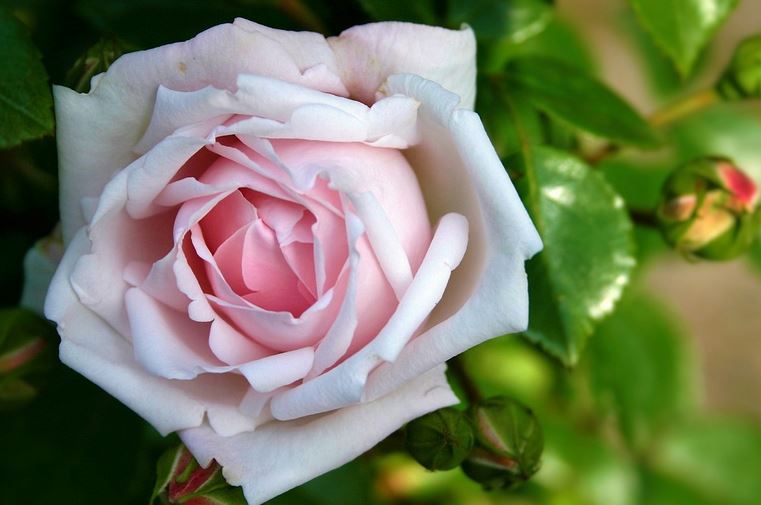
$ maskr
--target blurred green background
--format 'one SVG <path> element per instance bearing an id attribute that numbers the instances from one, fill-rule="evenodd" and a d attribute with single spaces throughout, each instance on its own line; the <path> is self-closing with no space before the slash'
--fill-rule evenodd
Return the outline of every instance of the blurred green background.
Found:
<path id="1" fill-rule="evenodd" d="M 761 496 L 761 245 L 740 260 L 724 263 L 689 262 L 668 249 L 656 230 L 636 223 L 631 231 L 637 264 L 615 310 L 595 326 L 574 367 L 546 351 L 546 335 L 504 336 L 465 353 L 462 363 L 484 395 L 509 394 L 534 409 L 545 432 L 545 450 L 539 474 L 519 489 L 486 492 L 459 471 L 428 472 L 405 453 L 396 435 L 356 461 L 272 501 L 280 505 L 436 504 L 451 505 L 758 505 Z M 646 117 L 674 101 L 711 86 L 727 64 L 738 41 L 761 30 L 761 1 L 741 0 L 695 55 L 694 70 L 686 71 L 688 58 L 672 57 L 637 17 L 632 5 L 654 3 L 620 0 L 490 1 L 260 0 L 1 0 L 0 12 L 22 22 L 52 84 L 72 84 L 79 76 L 66 75 L 77 59 L 100 39 L 117 37 L 125 47 L 139 49 L 190 38 L 205 28 L 242 16 L 274 27 L 336 34 L 350 26 L 375 20 L 396 19 L 454 26 L 468 21 L 479 37 L 479 65 L 481 71 L 499 70 L 518 54 L 556 58 L 596 76 Z M 8 403 L 0 414 L 0 504 L 148 504 L 158 456 L 173 440 L 164 440 L 134 414 L 93 385 L 54 361 L 55 332 L 11 318 L 3 311 L 0 339 L 21 330 L 43 335 L 50 342 L 45 365 L 32 370 L 30 400 L 20 405 Z M 655 207 L 663 179 L 675 165 L 698 155 L 718 154 L 731 157 L 761 184 L 761 104 L 751 101 L 714 103 L 661 129 L 666 140 L 659 148 L 618 147 L 596 164 L 597 171 L 633 211 Z M 22 261 L 28 249 L 53 229 L 58 219 L 55 140 L 49 133 L 0 151 L 0 284 L 0 307 L 17 306 L 23 283 Z M 521 105 L 519 113 L 535 118 L 545 144 L 584 155 L 607 145 L 594 130 Z M 508 112 L 480 80 L 478 110 L 501 155 L 509 159 L 521 141 Z M 735 3 L 709 0 L 675 0 L 661 3 L 696 8 Z M 8 31 L 0 32 L 0 57 L 9 58 Z M 543 301 L 531 300 L 542 311 Z"/>

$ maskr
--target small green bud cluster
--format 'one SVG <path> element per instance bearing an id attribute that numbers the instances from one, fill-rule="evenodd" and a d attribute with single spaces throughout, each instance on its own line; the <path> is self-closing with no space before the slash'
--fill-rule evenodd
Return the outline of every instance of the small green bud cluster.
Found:
<path id="1" fill-rule="evenodd" d="M 408 450 L 419 463 L 430 470 L 447 470 L 460 466 L 465 474 L 488 489 L 515 487 L 529 479 L 539 468 L 543 445 L 543 436 L 540 424 L 531 410 L 513 399 L 503 396 L 498 396 L 479 401 L 466 412 L 450 408 L 436 411 L 409 423 L 406 430 Z"/>

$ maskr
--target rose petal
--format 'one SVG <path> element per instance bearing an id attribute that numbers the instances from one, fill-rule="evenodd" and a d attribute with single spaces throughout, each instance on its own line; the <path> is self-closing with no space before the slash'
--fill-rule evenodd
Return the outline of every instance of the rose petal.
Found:
<path id="1" fill-rule="evenodd" d="M 387 84 L 389 91 L 409 94 L 421 102 L 421 127 L 424 140 L 409 153 L 412 163 L 417 167 L 422 186 L 431 192 L 432 214 L 453 208 L 453 202 L 459 202 L 459 211 L 466 215 L 471 225 L 472 250 L 483 255 L 467 253 L 451 284 L 459 288 L 446 293 L 442 302 L 431 317 L 431 327 L 406 346 L 395 362 L 382 365 L 370 376 L 366 391 L 367 398 L 379 397 L 413 377 L 490 338 L 525 330 L 528 318 L 528 296 L 524 262 L 543 247 L 539 237 L 486 134 L 478 116 L 473 112 L 456 108 L 457 98 L 436 84 L 416 76 L 392 76 Z"/>
<path id="2" fill-rule="evenodd" d="M 256 431 L 231 437 L 220 437 L 206 426 L 183 431 L 179 435 L 202 466 L 207 466 L 213 458 L 222 465 L 224 478 L 232 485 L 242 485 L 248 505 L 258 505 L 273 497 L 346 463 L 366 451 L 410 420 L 433 410 L 457 403 L 457 399 L 447 384 L 443 365 L 411 381 L 393 393 L 376 401 L 340 410 L 307 421 L 273 422 L 258 427 Z"/>
<path id="3" fill-rule="evenodd" d="M 468 237 L 468 223 L 462 215 L 448 214 L 441 219 L 429 249 L 416 275 L 392 316 L 374 340 L 340 365 L 304 384 L 274 397 L 271 406 L 273 416 L 280 420 L 294 419 L 347 406 L 361 401 L 363 389 L 368 374 L 383 361 L 394 361 L 403 348 L 439 301 L 445 290 L 452 270 L 456 268 L 465 253 Z"/>
<path id="4" fill-rule="evenodd" d="M 401 73 L 415 74 L 439 83 L 444 87 L 460 96 L 461 106 L 472 109 L 474 104 L 476 87 L 476 45 L 473 31 L 468 27 L 455 31 L 437 27 L 398 22 L 382 22 L 353 27 L 328 40 L 335 53 L 341 75 L 352 97 L 367 103 L 374 103 L 377 92 L 388 76 Z"/>
<path id="5" fill-rule="evenodd" d="M 314 359 L 314 350 L 311 346 L 291 351 L 276 354 L 256 360 L 241 366 L 240 371 L 246 378 L 254 389 L 262 393 L 268 393 L 301 379 L 307 374 L 312 367 Z"/>
<path id="6" fill-rule="evenodd" d="M 45 304 L 45 316 L 56 322 L 62 339 L 60 350 L 61 360 L 115 397 L 145 419 L 164 435 L 177 430 L 198 426 L 203 422 L 204 416 L 208 415 L 214 429 L 224 437 L 255 428 L 252 420 L 242 415 L 237 408 L 249 386 L 242 377 L 230 374 L 199 377 L 192 381 L 176 381 L 164 379 L 148 373 L 135 361 L 131 344 L 80 302 L 69 281 L 76 259 L 89 250 L 89 240 L 82 229 L 72 240 L 54 277 Z"/>
<path id="7" fill-rule="evenodd" d="M 190 41 L 127 54 L 113 63 L 107 72 L 99 77 L 93 90 L 88 94 L 79 94 L 62 86 L 54 89 L 61 174 L 61 215 L 65 244 L 84 222 L 79 205 L 81 198 L 98 196 L 107 182 L 117 171 L 130 164 L 136 157 L 132 150 L 142 136 L 150 118 L 158 86 L 180 91 L 198 90 L 210 85 L 220 89 L 231 89 L 239 74 L 259 74 L 339 95 L 346 95 L 346 90 L 338 78 L 334 56 L 323 37 L 315 33 L 278 31 L 240 20 L 235 25 L 227 24 L 214 27 L 200 34 Z"/>

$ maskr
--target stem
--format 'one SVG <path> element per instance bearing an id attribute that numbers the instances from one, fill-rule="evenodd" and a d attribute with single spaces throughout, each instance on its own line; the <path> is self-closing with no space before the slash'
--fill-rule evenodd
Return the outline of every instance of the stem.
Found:
<path id="1" fill-rule="evenodd" d="M 460 356 L 456 356 L 447 362 L 451 372 L 456 377 L 458 382 L 461 386 L 467 398 L 471 403 L 475 403 L 481 400 L 482 396 L 476 385 L 468 373 Z"/>
<path id="2" fill-rule="evenodd" d="M 656 127 L 661 127 L 666 125 L 720 101 L 721 97 L 712 89 L 706 89 L 690 95 L 667 106 L 655 112 L 648 120 L 651 126 Z M 619 152 L 622 146 L 614 143 L 608 143 L 598 150 L 583 157 L 589 164 L 593 166 L 599 163 L 608 157 Z"/>
<path id="3" fill-rule="evenodd" d="M 611 143 L 607 143 L 600 148 L 596 151 L 591 153 L 584 156 L 585 161 L 591 166 L 594 166 L 598 164 L 608 157 L 617 153 L 620 152 L 621 148 L 620 144 Z"/>
<path id="4" fill-rule="evenodd" d="M 672 122 L 685 116 L 695 112 L 719 101 L 721 97 L 712 89 L 707 89 L 688 96 L 658 111 L 651 116 L 649 120 L 650 124 L 655 127 L 661 126 Z"/>

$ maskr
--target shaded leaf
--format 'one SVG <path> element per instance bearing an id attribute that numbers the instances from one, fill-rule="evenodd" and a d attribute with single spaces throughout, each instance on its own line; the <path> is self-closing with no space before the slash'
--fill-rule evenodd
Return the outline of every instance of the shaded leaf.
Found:
<path id="1" fill-rule="evenodd" d="M 360 3 L 365 11 L 372 16 L 375 20 L 382 21 L 390 20 L 414 22 L 435 25 L 440 24 L 436 8 L 436 4 L 435 0 L 417 0 L 411 2 L 407 0 L 360 0 Z"/>
<path id="2" fill-rule="evenodd" d="M 689 73 L 702 50 L 732 10 L 736 7 L 738 0 L 629 0 L 643 26 L 648 30 L 656 43 L 671 59 L 680 73 L 685 76 Z"/>
<path id="3" fill-rule="evenodd" d="M 0 83 L 0 149 L 6 149 L 27 140 L 41 137 L 52 132 L 53 128 L 52 99 L 47 80 L 47 74 L 40 60 L 41 56 L 31 41 L 23 25 L 5 7 L 0 7 Z"/>
<path id="4" fill-rule="evenodd" d="M 653 464 L 658 472 L 691 489 L 696 493 L 723 505 L 757 505 L 761 490 L 761 428 L 756 424 L 730 419 L 705 419 L 694 421 L 676 428 L 662 440 L 657 451 L 653 456 Z"/>
<path id="5" fill-rule="evenodd" d="M 450 25 L 458 26 L 465 22 L 471 26 L 479 39 L 500 39 L 515 43 L 519 43 L 527 40 L 544 30 L 552 19 L 553 9 L 545 0 L 514 0 L 507 2 L 503 0 L 449 0 L 449 13 Z"/>
<path id="6" fill-rule="evenodd" d="M 512 61 L 505 71 L 507 86 L 525 91 L 527 96 L 535 105 L 549 114 L 578 128 L 602 137 L 623 143 L 646 147 L 657 145 L 657 138 L 647 122 L 626 102 L 607 87 L 586 73 L 570 65 L 557 60 L 538 56 L 523 56 Z"/>
<path id="7" fill-rule="evenodd" d="M 614 415 L 626 440 L 637 450 L 644 449 L 673 418 L 684 412 L 692 396 L 691 372 L 681 330 L 673 321 L 670 314 L 648 294 L 635 292 L 624 297 L 613 314 L 599 325 L 590 341 L 586 363 L 592 389 L 603 410 Z"/>

